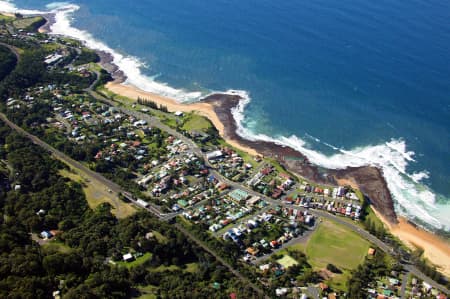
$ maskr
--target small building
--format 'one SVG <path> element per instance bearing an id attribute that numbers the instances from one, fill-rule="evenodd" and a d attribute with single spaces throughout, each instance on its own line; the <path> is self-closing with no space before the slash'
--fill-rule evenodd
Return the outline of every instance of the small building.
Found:
<path id="1" fill-rule="evenodd" d="M 174 112 L 174 115 L 178 117 L 179 117 L 183 116 L 183 112 L 181 111 L 178 111 Z"/>
<path id="2" fill-rule="evenodd" d="M 186 200 L 182 199 L 181 199 L 177 201 L 177 203 L 180 207 L 185 208 L 187 205 L 188 207 L 188 202 Z"/>
<path id="3" fill-rule="evenodd" d="M 149 205 L 149 203 L 141 199 L 137 199 L 136 203 L 140 206 L 144 208 L 147 208 Z"/>
<path id="4" fill-rule="evenodd" d="M 211 161 L 221 158 L 223 156 L 223 152 L 219 150 L 215 150 L 217 151 L 213 151 L 206 154 L 206 156 L 207 160 Z"/>
<path id="5" fill-rule="evenodd" d="M 283 296 L 287 294 L 288 290 L 287 288 L 277 288 L 275 292 L 276 292 L 276 296 Z"/>
<path id="6" fill-rule="evenodd" d="M 252 196 L 251 198 L 247 200 L 246 205 L 251 206 L 252 206 L 259 202 L 261 198 L 262 197 L 256 196 Z"/>
<path id="7" fill-rule="evenodd" d="M 259 249 L 252 247 L 248 247 L 246 250 L 247 253 L 253 256 L 255 256 L 259 253 Z"/>
<path id="8" fill-rule="evenodd" d="M 373 248 L 369 248 L 368 251 L 368 255 L 373 256 L 375 253 L 375 249 Z"/>
<path id="9" fill-rule="evenodd" d="M 264 264 L 259 266 L 259 269 L 264 272 L 264 271 L 268 271 L 270 268 L 270 264 L 268 263 L 269 264 Z"/>
<path id="10" fill-rule="evenodd" d="M 123 261 L 128 262 L 130 262 L 134 260 L 134 258 L 132 254 L 130 253 L 126 253 L 128 254 L 124 254 L 123 257 Z"/>
<path id="11" fill-rule="evenodd" d="M 45 239 L 49 239 L 53 237 L 54 236 L 50 233 L 52 232 L 46 231 L 42 231 L 40 235 L 41 235 L 41 237 Z"/>

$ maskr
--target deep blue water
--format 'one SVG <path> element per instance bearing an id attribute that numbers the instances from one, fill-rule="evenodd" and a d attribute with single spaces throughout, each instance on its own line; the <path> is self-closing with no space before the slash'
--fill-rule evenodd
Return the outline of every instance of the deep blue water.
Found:
<path id="1" fill-rule="evenodd" d="M 253 134 L 261 133 L 273 137 L 296 135 L 307 143 L 306 147 L 329 156 L 337 152 L 323 143 L 354 152 L 355 148 L 382 144 L 393 139 L 406 144 L 406 150 L 415 152 L 414 161 L 407 161 L 406 174 L 427 171 L 430 176 L 422 181 L 443 205 L 448 202 L 450 192 L 450 2 L 446 0 L 419 1 L 325 0 L 310 1 L 226 0 L 209 1 L 155 0 L 134 1 L 116 0 L 72 1 L 81 7 L 74 14 L 73 26 L 90 32 L 96 38 L 122 53 L 140 58 L 148 67 L 143 72 L 174 87 L 194 91 L 241 89 L 249 92 L 252 100 L 245 110 L 244 127 Z M 22 0 L 14 2 L 18 8 L 43 8 L 52 1 Z M 420 202 L 421 194 L 412 199 L 407 193 L 399 209 L 407 213 L 408 201 Z M 435 216 L 444 224 L 446 214 L 428 207 L 427 212 Z M 400 173 L 404 180 L 412 184 L 411 179 Z M 424 186 L 413 184 L 419 193 Z M 421 218 L 421 211 L 412 216 Z"/>

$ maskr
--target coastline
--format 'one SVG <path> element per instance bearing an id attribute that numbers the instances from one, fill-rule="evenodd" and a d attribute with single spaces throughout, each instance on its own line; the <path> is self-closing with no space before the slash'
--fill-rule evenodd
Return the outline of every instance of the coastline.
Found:
<path id="1" fill-rule="evenodd" d="M 402 217 L 398 218 L 395 212 L 392 198 L 381 170 L 375 167 L 370 166 L 346 168 L 341 170 L 325 169 L 312 165 L 303 154 L 289 147 L 283 146 L 272 142 L 248 140 L 237 134 L 237 124 L 231 112 L 239 103 L 242 99 L 239 95 L 223 94 L 215 94 L 208 96 L 198 103 L 184 104 L 170 98 L 141 90 L 133 86 L 126 84 L 126 75 L 112 63 L 113 59 L 110 53 L 97 51 L 101 59 L 101 65 L 114 76 L 115 81 L 107 83 L 105 87 L 113 93 L 135 100 L 139 97 L 153 100 L 157 104 L 167 106 L 169 111 L 196 112 L 210 120 L 227 143 L 252 155 L 259 155 L 274 158 L 290 171 L 318 183 L 346 185 L 359 189 L 370 198 L 372 208 L 394 236 L 395 235 L 413 249 L 414 244 L 423 248 L 425 256 L 433 263 L 441 266 L 440 270 L 446 275 L 450 277 L 450 244 L 434 234 L 423 229 L 415 227 Z M 48 21 L 38 31 L 49 32 L 54 21 L 54 14 L 47 14 L 42 16 Z"/>
<path id="2" fill-rule="evenodd" d="M 142 90 L 133 86 L 123 83 L 123 76 L 116 81 L 108 83 L 105 87 L 113 93 L 135 100 L 139 97 L 149 99 L 160 105 L 166 106 L 170 112 L 181 111 L 186 112 L 195 111 L 209 119 L 218 130 L 221 136 L 231 145 L 252 155 L 259 155 L 275 159 L 289 171 L 304 177 L 309 180 L 322 184 L 338 185 L 338 181 L 346 183 L 361 190 L 370 199 L 372 204 L 392 223 L 397 223 L 397 218 L 391 196 L 381 172 L 378 168 L 369 166 L 348 168 L 341 170 L 326 169 L 315 166 L 301 153 L 293 148 L 277 144 L 273 142 L 248 140 L 237 134 L 237 124 L 231 112 L 239 103 L 242 98 L 237 95 L 219 93 L 210 95 L 198 102 L 189 104 L 180 103 L 172 99 Z"/>
<path id="3" fill-rule="evenodd" d="M 215 111 L 214 103 L 205 101 L 187 104 L 180 103 L 167 97 L 144 91 L 130 85 L 126 85 L 121 82 L 123 78 L 120 79 L 106 84 L 105 88 L 111 92 L 135 100 L 139 97 L 151 100 L 160 105 L 166 106 L 169 112 L 173 112 L 177 111 L 186 112 L 195 112 L 209 119 L 222 136 L 226 133 L 225 127 L 218 116 Z M 235 147 L 245 151 L 252 155 L 258 155 L 259 153 L 253 148 L 244 146 L 236 141 L 225 139 L 228 143 Z"/>
<path id="4" fill-rule="evenodd" d="M 448 277 L 450 277 L 450 240 L 445 240 L 436 235 L 425 230 L 410 223 L 405 217 L 398 217 L 399 223 L 397 224 L 393 224 L 386 220 L 381 213 L 372 207 L 372 209 L 377 216 L 383 223 L 390 233 L 399 239 L 408 247 L 413 250 L 419 248 L 424 249 L 424 257 L 436 266 L 438 270 Z"/>
<path id="5" fill-rule="evenodd" d="M 165 105 L 170 112 L 179 111 L 188 112 L 195 111 L 209 119 L 214 124 L 225 141 L 235 147 L 251 154 L 274 158 L 288 170 L 319 183 L 346 185 L 359 189 L 371 198 L 371 207 L 390 232 L 412 249 L 419 247 L 424 248 L 424 256 L 437 266 L 444 275 L 450 277 L 450 244 L 434 234 L 411 224 L 406 219 L 395 214 L 392 200 L 385 181 L 380 170 L 374 167 L 366 167 L 350 168 L 342 170 L 330 170 L 320 169 L 309 162 L 306 157 L 294 149 L 276 144 L 271 142 L 246 140 L 237 134 L 235 121 L 230 110 L 235 107 L 241 99 L 239 96 L 226 94 L 216 94 L 208 96 L 200 102 L 191 104 L 183 104 L 172 99 L 144 91 L 132 86 L 117 82 L 110 82 L 105 87 L 112 92 L 135 100 L 139 97 L 151 99 L 159 105 Z M 384 214 L 379 211 L 379 206 L 384 209 Z M 375 195 L 375 199 L 369 196 L 368 192 Z"/>
<path id="6" fill-rule="evenodd" d="M 39 15 L 41 16 L 46 20 L 45 24 L 42 25 L 38 30 L 39 33 L 49 33 L 51 25 L 55 22 L 55 18 L 54 14 L 49 13 L 47 14 Z"/>

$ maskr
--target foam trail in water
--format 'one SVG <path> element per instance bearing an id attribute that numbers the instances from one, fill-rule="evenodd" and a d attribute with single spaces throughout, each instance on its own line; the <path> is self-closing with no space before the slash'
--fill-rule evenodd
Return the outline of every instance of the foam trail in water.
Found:
<path id="1" fill-rule="evenodd" d="M 136 57 L 124 55 L 114 50 L 102 42 L 94 38 L 89 32 L 75 28 L 71 24 L 73 20 L 73 13 L 79 9 L 79 5 L 70 4 L 63 2 L 55 2 L 47 6 L 55 16 L 55 22 L 50 29 L 52 34 L 64 35 L 84 42 L 87 47 L 108 53 L 113 57 L 113 62 L 127 77 L 125 84 L 130 84 L 143 90 L 172 98 L 182 102 L 199 100 L 202 96 L 202 92 L 189 92 L 171 87 L 166 84 L 154 81 L 154 77 L 145 76 L 141 71 L 141 68 L 145 67 L 144 63 Z"/>
<path id="2" fill-rule="evenodd" d="M 8 1 L 0 1 L 0 12 L 11 13 L 19 13 L 23 15 L 40 14 L 46 13 L 45 12 L 37 10 L 18 9 L 12 2 Z"/>
<path id="3" fill-rule="evenodd" d="M 429 177 L 429 173 L 425 171 L 409 174 L 405 171 L 408 163 L 413 162 L 414 152 L 406 151 L 406 144 L 402 139 L 392 140 L 380 145 L 360 147 L 350 150 L 341 149 L 311 136 L 317 142 L 321 142 L 337 152 L 333 156 L 327 156 L 309 148 L 304 140 L 296 136 L 279 136 L 275 138 L 262 134 L 255 134 L 243 126 L 245 106 L 250 102 L 250 97 L 246 91 L 229 90 L 225 93 L 240 95 L 244 99 L 231 111 L 237 123 L 237 133 L 243 137 L 252 140 L 264 140 L 291 147 L 305 154 L 311 162 L 326 168 L 341 169 L 351 166 L 373 165 L 381 168 L 389 189 L 393 196 L 398 213 L 409 218 L 416 218 L 436 228 L 443 228 L 450 229 L 450 206 L 436 204 L 436 195 L 419 182 Z M 142 74 L 141 69 L 146 65 L 136 57 L 123 55 L 115 51 L 102 42 L 97 40 L 89 33 L 71 26 L 73 13 L 80 7 L 66 2 L 55 2 L 46 6 L 55 16 L 55 22 L 51 28 L 51 33 L 65 35 L 85 42 L 88 47 L 109 53 L 113 56 L 113 61 L 128 78 L 126 82 L 146 91 L 152 92 L 174 98 L 180 101 L 196 101 L 202 97 L 201 92 L 188 92 L 154 81 L 155 77 L 148 77 Z M 49 13 L 35 10 L 25 10 L 17 9 L 10 1 L 0 1 L 0 11 L 25 14 L 36 14 Z"/>
<path id="4" fill-rule="evenodd" d="M 408 163 L 413 162 L 414 151 L 407 151 L 405 141 L 401 139 L 393 139 L 383 144 L 358 147 L 351 150 L 342 149 L 327 143 L 322 143 L 335 150 L 335 154 L 327 156 L 310 148 L 304 140 L 294 135 L 288 137 L 284 136 L 271 137 L 264 134 L 255 134 L 244 126 L 244 113 L 245 107 L 251 100 L 248 94 L 243 94 L 244 100 L 231 111 L 237 124 L 237 133 L 244 138 L 251 140 L 263 140 L 294 148 L 304 154 L 313 164 L 332 169 L 343 169 L 347 167 L 356 167 L 369 165 L 381 168 L 389 189 L 393 197 L 397 213 L 410 219 L 418 219 L 435 228 L 450 229 L 450 220 L 447 214 L 438 212 L 443 208 L 449 211 L 450 206 L 436 204 L 436 195 L 427 187 L 419 182 L 429 177 L 429 173 L 425 171 L 408 174 L 407 169 Z M 315 141 L 320 142 L 318 138 L 311 136 Z"/>

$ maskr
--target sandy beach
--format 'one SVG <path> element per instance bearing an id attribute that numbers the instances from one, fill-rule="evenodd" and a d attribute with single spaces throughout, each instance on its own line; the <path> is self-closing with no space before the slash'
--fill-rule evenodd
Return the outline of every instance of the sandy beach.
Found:
<path id="1" fill-rule="evenodd" d="M 448 277 L 450 277 L 450 242 L 439 237 L 430 232 L 415 226 L 410 223 L 403 217 L 398 217 L 399 223 L 397 224 L 393 224 L 387 221 L 379 212 L 372 208 L 376 214 L 394 236 L 398 237 L 403 242 L 411 249 L 422 248 L 424 251 L 424 256 L 435 265 L 442 273 Z"/>
<path id="2" fill-rule="evenodd" d="M 134 100 L 138 100 L 138 97 L 151 100 L 159 105 L 163 105 L 167 107 L 168 111 L 173 112 L 177 111 L 188 112 L 195 112 L 209 119 L 219 132 L 221 136 L 225 137 L 225 131 L 224 124 L 219 119 L 214 110 L 214 103 L 200 102 L 196 103 L 184 104 L 178 102 L 172 99 L 159 95 L 141 90 L 133 86 L 115 82 L 109 82 L 104 86 L 110 91 L 116 94 L 127 97 Z M 226 140 L 228 143 L 237 148 L 245 151 L 252 155 L 257 155 L 258 153 L 254 149 L 245 146 L 233 140 Z"/>
<path id="3" fill-rule="evenodd" d="M 218 96 L 219 100 L 214 98 L 196 103 L 187 104 L 183 104 L 169 98 L 141 90 L 133 86 L 120 83 L 120 82 L 111 82 L 106 85 L 106 88 L 113 93 L 136 100 L 138 97 L 149 99 L 160 105 L 165 105 L 170 112 L 180 111 L 185 112 L 190 112 L 194 111 L 208 118 L 218 130 L 221 136 L 230 144 L 253 155 L 267 155 L 267 150 L 261 143 L 255 142 L 251 144 L 236 137 L 230 129 L 228 124 L 224 124 L 223 119 L 224 115 L 230 117 L 229 113 L 220 113 L 220 96 Z M 438 266 L 445 275 L 450 276 L 450 244 L 435 235 L 422 229 L 416 227 L 411 224 L 404 218 L 399 218 L 397 224 L 389 221 L 377 211 L 374 209 L 375 213 L 385 224 L 392 234 L 396 236 L 412 249 L 416 246 L 423 248 L 425 257 Z M 355 188 L 360 187 L 354 178 L 347 176 L 337 176 L 334 177 L 336 182 L 341 185 L 349 185 Z M 280 152 L 281 148 L 275 149 L 273 144 L 270 149 L 276 152 Z M 288 151 L 289 147 L 282 150 Z M 229 109 L 228 105 L 225 109 Z"/>

